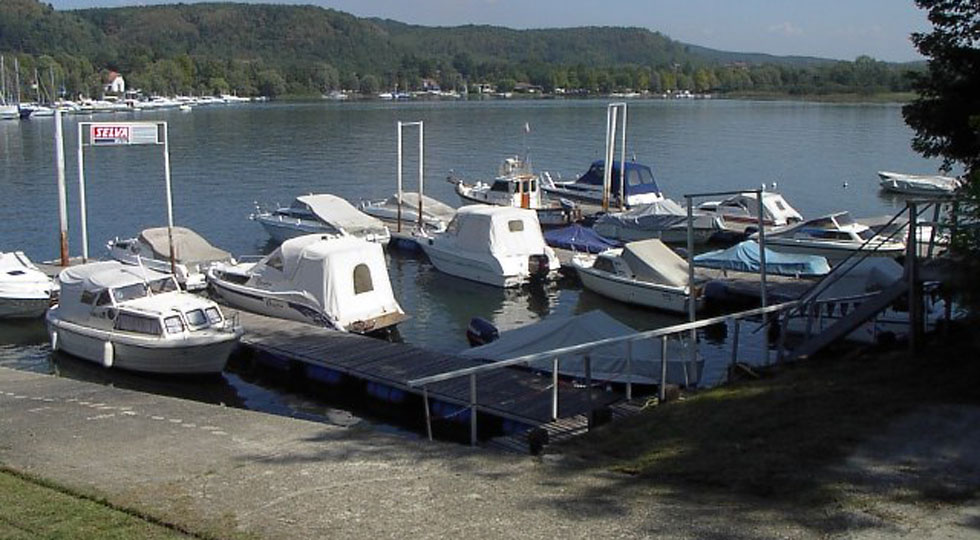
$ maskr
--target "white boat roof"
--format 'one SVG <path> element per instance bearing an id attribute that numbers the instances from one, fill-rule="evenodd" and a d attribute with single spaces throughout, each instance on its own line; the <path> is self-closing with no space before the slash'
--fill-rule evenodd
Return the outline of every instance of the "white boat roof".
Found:
<path id="1" fill-rule="evenodd" d="M 319 219 L 351 234 L 357 234 L 363 231 L 371 231 L 385 228 L 383 222 L 360 211 L 343 198 L 329 194 L 311 194 L 298 197 L 296 200 L 306 205 Z"/>
<path id="2" fill-rule="evenodd" d="M 688 263 L 657 238 L 624 244 L 622 256 L 636 277 L 641 280 L 678 287 L 685 287 L 688 283 Z"/>
<path id="3" fill-rule="evenodd" d="M 188 228 L 175 226 L 173 230 L 173 236 L 176 261 L 182 263 L 194 263 L 220 261 L 225 261 L 231 258 L 230 253 L 215 247 L 194 231 Z M 144 229 L 139 236 L 140 241 L 148 245 L 153 252 L 154 258 L 164 260 L 169 260 L 170 254 L 170 244 L 167 226 Z"/>
<path id="4" fill-rule="evenodd" d="M 97 290 L 122 287 L 138 283 L 143 283 L 171 275 L 146 268 L 130 265 L 117 261 L 99 261 L 70 267 L 60 272 L 58 279 L 63 286 L 80 286 L 90 290 Z"/>
<path id="5" fill-rule="evenodd" d="M 497 206 L 477 204 L 461 207 L 447 230 L 455 233 L 446 232 L 450 236 L 454 236 L 458 249 L 464 251 L 495 254 L 500 256 L 515 255 L 526 255 L 530 253 L 545 253 L 546 246 L 536 212 L 532 210 L 513 207 Z M 511 223 L 519 220 L 523 225 L 518 229 L 512 228 Z"/>

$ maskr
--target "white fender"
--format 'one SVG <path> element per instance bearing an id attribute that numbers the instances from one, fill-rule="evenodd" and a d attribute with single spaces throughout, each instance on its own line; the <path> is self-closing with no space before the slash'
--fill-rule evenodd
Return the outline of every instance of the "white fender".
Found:
<path id="1" fill-rule="evenodd" d="M 52 331 L 51 334 L 50 339 L 51 343 L 51 347 L 53 351 L 57 351 L 59 346 L 58 334 L 56 331 Z"/>
<path id="2" fill-rule="evenodd" d="M 105 368 L 110 368 L 113 366 L 114 358 L 114 348 L 112 342 L 106 341 L 104 345 L 103 359 L 102 362 Z"/>

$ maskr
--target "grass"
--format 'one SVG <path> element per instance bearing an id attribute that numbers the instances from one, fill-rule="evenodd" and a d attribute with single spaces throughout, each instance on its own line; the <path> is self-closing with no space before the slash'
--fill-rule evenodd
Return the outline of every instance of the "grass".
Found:
<path id="1" fill-rule="evenodd" d="M 925 403 L 980 402 L 980 394 L 975 391 L 980 376 L 975 347 L 953 344 L 927 346 L 929 352 L 913 359 L 902 353 L 868 353 L 848 358 L 835 354 L 766 371 L 760 380 L 741 382 L 695 394 L 682 401 L 649 410 L 638 416 L 623 420 L 566 444 L 561 451 L 580 458 L 581 463 L 636 475 L 639 479 L 666 485 L 698 485 L 718 490 L 764 496 L 782 496 L 812 500 L 831 497 L 820 478 L 820 471 L 844 458 L 863 440 L 882 429 L 892 419 Z"/>
<path id="2" fill-rule="evenodd" d="M 41 538 L 104 539 L 166 539 L 191 537 L 171 528 L 110 506 L 92 498 L 84 497 L 17 473 L 0 468 L 0 538 L 13 540 Z"/>

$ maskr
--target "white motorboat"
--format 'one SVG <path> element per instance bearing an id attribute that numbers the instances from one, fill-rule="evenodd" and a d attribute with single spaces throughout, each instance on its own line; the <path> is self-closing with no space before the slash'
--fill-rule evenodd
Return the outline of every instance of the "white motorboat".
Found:
<path id="1" fill-rule="evenodd" d="M 569 317 L 548 317 L 543 321 L 500 332 L 499 337 L 489 343 L 462 351 L 459 356 L 490 361 L 498 361 L 608 339 L 620 338 L 636 334 L 636 330 L 616 320 L 603 311 L 594 310 Z M 628 350 L 625 340 L 590 350 L 591 374 L 593 381 L 650 385 L 659 384 L 661 379 L 661 347 L 659 341 L 646 339 L 633 342 Z M 698 384 L 704 361 L 703 357 L 691 362 L 689 351 L 676 340 L 669 340 L 667 355 L 667 383 L 688 386 Z M 585 377 L 584 360 L 580 354 L 558 355 L 560 375 L 581 379 Z M 529 363 L 528 367 L 536 371 L 551 373 L 553 366 L 551 359 Z"/>
<path id="2" fill-rule="evenodd" d="M 638 205 L 648 204 L 664 199 L 662 193 L 655 180 L 650 167 L 636 162 L 627 162 L 624 171 L 619 161 L 614 161 L 611 173 L 611 184 L 609 198 L 610 207 L 619 206 L 621 175 L 625 175 L 625 207 L 631 208 Z M 604 182 L 605 160 L 598 160 L 593 162 L 588 171 L 575 181 L 556 181 L 546 174 L 541 177 L 541 187 L 548 196 L 554 198 L 565 198 L 577 203 L 582 203 L 595 206 L 602 204 Z"/>
<path id="3" fill-rule="evenodd" d="M 870 256 L 893 257 L 904 255 L 906 247 L 904 242 L 897 238 L 893 239 L 878 235 L 867 226 L 855 222 L 847 212 L 839 212 L 767 232 L 765 241 L 767 246 L 777 251 L 825 256 L 832 264 L 838 262 L 859 251 Z M 758 232 L 750 237 L 758 241 Z"/>
<path id="4" fill-rule="evenodd" d="M 593 226 L 596 232 L 604 237 L 626 242 L 655 238 L 667 243 L 676 243 L 687 242 L 687 211 L 671 199 L 664 199 L 649 204 L 636 206 L 624 212 L 613 212 L 599 216 Z M 727 231 L 724 219 L 717 215 L 694 212 L 692 228 L 694 243 L 706 243 L 717 234 Z"/>
<path id="5" fill-rule="evenodd" d="M 51 280 L 35 266 L 23 252 L 0 252 L 0 319 L 11 318 L 33 318 L 42 316 L 50 305 L 54 286 Z"/>
<path id="6" fill-rule="evenodd" d="M 539 223 L 550 226 L 562 226 L 581 219 L 581 212 L 573 202 L 566 200 L 551 200 L 545 197 L 541 188 L 541 175 L 533 174 L 528 163 L 516 156 L 504 158 L 499 168 L 497 177 L 490 183 L 480 181 L 468 183 L 451 173 L 447 180 L 455 186 L 455 190 L 464 205 L 475 204 L 483 204 L 531 209 L 537 211 Z"/>
<path id="7" fill-rule="evenodd" d="M 277 249 L 257 262 L 230 264 L 217 263 L 209 268 L 207 275 L 213 294 L 232 306 L 268 316 L 300 321 L 343 331 L 368 333 L 394 326 L 406 318 L 392 291 L 382 248 L 379 244 L 350 236 L 306 235 L 287 240 Z"/>
<path id="8" fill-rule="evenodd" d="M 757 192 L 744 192 L 732 196 L 720 201 L 712 201 L 701 203 L 697 209 L 701 212 L 713 214 L 723 217 L 727 223 L 758 227 L 758 213 L 759 209 Z M 782 227 L 803 221 L 802 215 L 786 201 L 781 194 L 773 192 L 763 192 L 762 201 L 763 209 L 763 226 L 768 227 Z"/>
<path id="9" fill-rule="evenodd" d="M 402 231 L 410 231 L 417 230 L 420 204 L 420 195 L 416 192 L 403 192 L 400 203 L 397 194 L 383 200 L 369 201 L 362 201 L 357 208 L 368 215 L 381 220 L 388 227 L 390 232 L 398 232 L 399 206 L 401 207 L 401 223 Z M 442 232 L 455 215 L 455 209 L 442 202 L 422 194 L 421 202 L 424 230 L 431 232 Z"/>
<path id="10" fill-rule="evenodd" d="M 115 261 L 105 261 L 70 267 L 59 273 L 60 293 L 59 304 L 49 310 L 46 319 L 52 349 L 62 351 L 105 366 L 157 374 L 204 374 L 221 372 L 242 333 L 241 327 L 224 317 L 219 307 L 212 301 L 181 290 L 173 276 Z"/>
<path id="11" fill-rule="evenodd" d="M 877 171 L 880 179 L 880 187 L 885 190 L 903 194 L 924 195 L 950 195 L 963 184 L 959 178 L 937 175 L 918 175 L 906 174 L 884 171 Z"/>
<path id="12" fill-rule="evenodd" d="M 12 105 L 6 104 L 0 101 L 0 120 L 16 120 L 20 119 L 20 111 L 17 105 Z"/>
<path id="13" fill-rule="evenodd" d="M 235 262 L 229 252 L 214 247 L 194 231 L 183 227 L 173 227 L 174 252 L 175 262 L 175 277 L 183 288 L 193 291 L 206 288 L 205 272 L 208 266 L 216 262 Z M 132 265 L 141 265 L 154 270 L 169 273 L 171 269 L 169 236 L 167 227 L 158 227 L 143 230 L 138 237 L 126 239 L 117 238 L 108 242 L 107 246 L 111 258 Z"/>
<path id="14" fill-rule="evenodd" d="M 288 239 L 310 234 L 346 234 L 386 245 L 390 239 L 388 228 L 379 220 L 360 211 L 344 199 L 330 194 L 311 194 L 297 197 L 289 207 L 280 206 L 273 210 L 265 210 L 257 206 L 250 219 L 261 223 L 275 242 L 282 242 Z"/>
<path id="15" fill-rule="evenodd" d="M 545 243 L 536 213 L 531 210 L 510 207 L 481 205 L 468 205 L 460 208 L 445 232 L 420 238 L 419 242 L 427 256 L 439 271 L 467 279 L 505 288 L 519 286 L 535 279 L 550 279 L 556 277 L 560 264 L 554 251 Z"/>
<path id="16" fill-rule="evenodd" d="M 578 255 L 572 258 L 572 264 L 576 269 L 585 288 L 604 296 L 628 303 L 678 313 L 687 313 L 689 304 L 688 263 L 658 239 L 627 243 L 623 248 L 611 249 L 595 255 Z M 699 292 L 695 291 L 697 299 L 696 309 L 700 309 L 702 301 Z"/>

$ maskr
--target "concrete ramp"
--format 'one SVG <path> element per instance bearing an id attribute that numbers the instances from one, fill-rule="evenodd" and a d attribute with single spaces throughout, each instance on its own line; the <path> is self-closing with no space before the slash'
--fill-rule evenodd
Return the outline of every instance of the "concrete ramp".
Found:
<path id="1" fill-rule="evenodd" d="M 832 343 L 846 336 L 861 325 L 875 317 L 879 313 L 908 291 L 908 283 L 904 280 L 900 279 L 877 294 L 863 302 L 858 308 L 854 310 L 821 333 L 816 335 L 796 348 L 793 353 L 796 358 L 805 358 L 813 355 Z"/>

